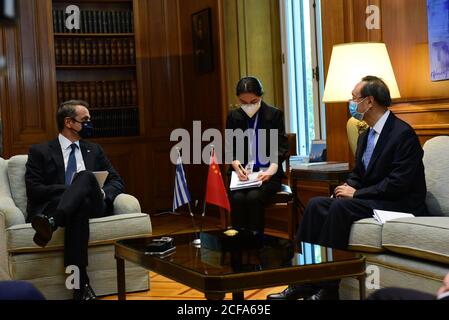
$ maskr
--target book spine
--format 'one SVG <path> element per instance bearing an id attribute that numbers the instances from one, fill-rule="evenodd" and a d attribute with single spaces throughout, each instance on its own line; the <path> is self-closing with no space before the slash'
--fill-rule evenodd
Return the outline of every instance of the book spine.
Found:
<path id="1" fill-rule="evenodd" d="M 98 41 L 96 40 L 92 40 L 92 64 L 96 65 L 97 63 L 98 65 Z"/>
<path id="2" fill-rule="evenodd" d="M 129 42 L 129 60 L 130 64 L 134 64 L 136 63 L 135 52 L 135 44 L 134 39 L 130 39 Z"/>
<path id="3" fill-rule="evenodd" d="M 57 82 L 57 91 L 58 101 L 58 105 L 61 105 L 64 101 L 64 100 L 63 83 L 61 82 Z"/>
<path id="4" fill-rule="evenodd" d="M 105 52 L 104 57 L 105 55 L 105 64 L 111 64 L 111 41 L 108 39 L 104 41 L 104 46 Z"/>
<path id="5" fill-rule="evenodd" d="M 102 90 L 101 82 L 96 82 L 95 84 L 95 88 L 97 100 L 97 108 L 102 108 L 104 106 Z"/>
<path id="6" fill-rule="evenodd" d="M 62 65 L 66 65 L 67 63 L 67 46 L 66 39 L 60 39 L 61 53 L 61 63 Z"/>
<path id="7" fill-rule="evenodd" d="M 117 40 L 115 39 L 111 39 L 111 64 L 116 65 L 118 64 L 117 53 Z"/>
<path id="8" fill-rule="evenodd" d="M 76 66 L 77 65 L 80 63 L 80 39 L 74 39 L 73 42 L 73 62 Z"/>
<path id="9" fill-rule="evenodd" d="M 117 40 L 116 41 L 116 46 L 117 50 L 116 53 L 117 60 L 117 64 L 121 65 L 124 64 L 123 57 L 123 41 L 119 39 Z"/>
<path id="10" fill-rule="evenodd" d="M 92 39 L 85 39 L 86 43 L 86 64 L 88 65 L 92 64 Z"/>
<path id="11" fill-rule="evenodd" d="M 137 88 L 136 81 L 134 80 L 132 81 L 131 82 L 131 83 L 132 103 L 133 106 L 137 106 Z"/>
<path id="12" fill-rule="evenodd" d="M 55 41 L 55 61 L 56 65 L 60 65 L 61 63 L 61 48 L 60 41 L 61 40 L 57 39 Z"/>
<path id="13" fill-rule="evenodd" d="M 79 50 L 80 54 L 80 58 L 79 60 L 81 65 L 85 65 L 86 63 L 86 44 L 85 39 L 81 39 L 80 42 L 80 48 Z"/>
<path id="14" fill-rule="evenodd" d="M 96 87 L 95 82 L 92 81 L 88 83 L 90 99 L 90 104 L 91 108 L 97 108 L 97 102 Z"/>
<path id="15" fill-rule="evenodd" d="M 107 86 L 106 82 L 102 82 L 102 89 L 103 103 L 103 107 L 108 108 L 106 107 L 110 107 L 109 95 Z"/>

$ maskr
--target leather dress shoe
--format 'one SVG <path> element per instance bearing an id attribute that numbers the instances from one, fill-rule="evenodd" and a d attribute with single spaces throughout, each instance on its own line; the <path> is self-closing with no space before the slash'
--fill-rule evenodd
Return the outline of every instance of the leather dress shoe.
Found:
<path id="1" fill-rule="evenodd" d="M 92 288 L 89 284 L 86 284 L 79 289 L 74 290 L 73 296 L 74 300 L 80 301 L 84 301 L 95 300 L 97 299 L 96 295 Z"/>
<path id="2" fill-rule="evenodd" d="M 297 300 L 303 298 L 307 298 L 317 293 L 317 289 L 310 286 L 304 285 L 289 285 L 285 290 L 279 293 L 271 294 L 267 296 L 267 300 Z"/>
<path id="3" fill-rule="evenodd" d="M 306 299 L 307 300 L 340 300 L 339 297 L 339 290 L 337 289 L 320 289 L 317 293 L 313 295 Z"/>
<path id="4" fill-rule="evenodd" d="M 51 218 L 41 214 L 37 214 L 32 220 L 32 226 L 36 233 L 33 238 L 33 240 L 37 245 L 41 247 L 45 247 L 51 239 L 53 232 L 56 228 L 53 218 Z"/>

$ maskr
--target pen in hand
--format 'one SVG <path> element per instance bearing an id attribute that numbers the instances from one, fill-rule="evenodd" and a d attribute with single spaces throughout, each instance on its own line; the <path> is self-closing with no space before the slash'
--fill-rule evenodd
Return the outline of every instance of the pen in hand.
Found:
<path id="1" fill-rule="evenodd" d="M 240 173 L 244 176 L 246 180 L 248 180 L 248 176 L 246 171 L 240 163 L 238 166 L 240 170 Z"/>

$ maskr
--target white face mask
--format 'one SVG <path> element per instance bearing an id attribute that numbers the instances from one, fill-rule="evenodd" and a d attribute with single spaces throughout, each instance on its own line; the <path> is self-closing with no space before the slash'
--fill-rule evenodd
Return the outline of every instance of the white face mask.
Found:
<path id="1" fill-rule="evenodd" d="M 261 101 L 257 102 L 259 103 L 253 104 L 247 104 L 241 105 L 242 110 L 251 118 L 258 112 L 261 106 Z"/>

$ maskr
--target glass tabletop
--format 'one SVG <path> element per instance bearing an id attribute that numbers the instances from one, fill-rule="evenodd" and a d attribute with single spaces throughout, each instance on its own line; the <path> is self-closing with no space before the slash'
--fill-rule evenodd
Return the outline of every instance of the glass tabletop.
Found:
<path id="1" fill-rule="evenodd" d="M 172 235 L 176 249 L 164 256 L 155 256 L 148 253 L 147 247 L 156 237 L 123 240 L 116 242 L 120 245 L 135 251 L 145 259 L 162 260 L 166 263 L 173 264 L 180 268 L 210 276 L 224 276 L 233 274 L 263 271 L 286 268 L 315 265 L 357 259 L 358 257 L 355 253 L 332 249 L 305 243 L 301 243 L 301 252 L 295 252 L 295 245 L 292 241 L 268 235 L 256 236 L 243 232 L 230 236 L 223 231 L 212 231 L 200 233 L 201 247 L 196 246 L 192 243 L 198 236 L 194 233 Z"/>

